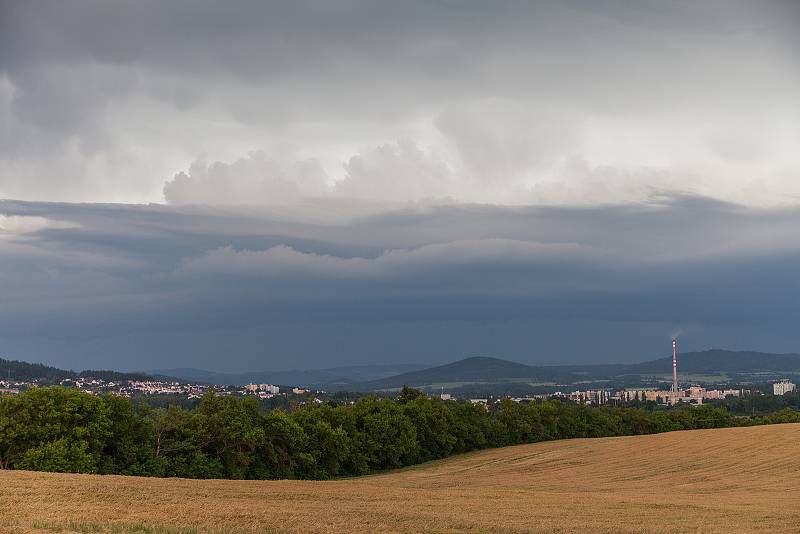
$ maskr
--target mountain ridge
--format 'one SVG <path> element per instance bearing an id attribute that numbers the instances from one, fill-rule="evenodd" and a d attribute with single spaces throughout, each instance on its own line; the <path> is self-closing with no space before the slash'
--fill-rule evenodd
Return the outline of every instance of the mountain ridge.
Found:
<path id="1" fill-rule="evenodd" d="M 283 371 L 262 371 L 230 373 L 209 371 L 193 368 L 182 368 L 151 370 L 149 373 L 172 376 L 186 380 L 194 380 L 207 383 L 221 384 L 242 385 L 255 382 L 285 385 L 319 386 L 328 385 L 339 385 L 343 386 L 351 383 L 368 381 L 427 368 L 428 366 L 420 364 L 367 364 L 303 370 L 298 369 Z"/>
<path id="2" fill-rule="evenodd" d="M 547 366 L 534 366 L 503 359 L 488 357 L 472 357 L 415 372 L 402 374 L 356 385 L 365 390 L 394 389 L 405 385 L 419 387 L 437 384 L 475 381 L 492 382 L 527 379 L 541 382 L 572 383 L 590 380 L 605 380 L 615 377 L 638 375 L 658 376 L 670 374 L 672 369 L 671 356 L 630 364 L 578 364 Z M 775 354 L 752 351 L 734 351 L 719 349 L 684 353 L 678 355 L 678 368 L 680 373 L 722 373 L 726 374 L 759 373 L 800 373 L 800 354 Z M 477 370 L 480 365 L 483 371 Z"/>
<path id="3" fill-rule="evenodd" d="M 421 364 L 378 364 L 335 367 L 324 369 L 242 373 L 221 373 L 191 368 L 162 369 L 136 373 L 88 370 L 78 372 L 60 369 L 42 364 L 0 358 L 0 379 L 38 379 L 54 382 L 67 378 L 106 376 L 114 380 L 134 380 L 158 378 L 232 385 L 242 385 L 251 382 L 324 387 L 336 390 L 365 391 L 391 390 L 405 385 L 419 387 L 448 383 L 505 383 L 520 382 L 562 384 L 608 380 L 636 376 L 662 377 L 671 374 L 671 356 L 629 364 L 600 364 L 530 365 L 510 360 L 486 356 L 474 356 L 435 366 L 425 366 Z M 682 353 L 678 357 L 678 369 L 681 374 L 769 375 L 778 373 L 800 374 L 800 354 L 792 353 L 777 354 L 754 351 L 733 351 L 721 349 Z"/>
<path id="4" fill-rule="evenodd" d="M 18 360 L 12 360 L 0 358 L 0 380 L 6 379 L 19 380 L 42 380 L 54 383 L 67 379 L 88 378 L 101 378 L 108 381 L 135 380 L 151 380 L 158 377 L 143 373 L 131 373 L 109 370 L 85 370 L 78 372 L 71 370 L 66 370 L 40 363 L 34 363 Z"/>

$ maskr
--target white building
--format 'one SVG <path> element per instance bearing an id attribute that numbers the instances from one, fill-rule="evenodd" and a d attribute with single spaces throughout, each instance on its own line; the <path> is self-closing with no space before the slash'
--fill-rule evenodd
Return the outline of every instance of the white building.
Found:
<path id="1" fill-rule="evenodd" d="M 782 379 L 782 380 L 773 384 L 773 391 L 774 395 L 784 395 L 795 390 L 797 386 L 788 379 Z"/>
<path id="2" fill-rule="evenodd" d="M 583 404 L 592 404 L 599 405 L 606 404 L 609 399 L 609 392 L 605 390 L 588 390 L 586 391 L 574 391 L 569 396 L 570 400 Z"/>
<path id="3" fill-rule="evenodd" d="M 244 389 L 245 393 L 249 393 L 256 394 L 259 392 L 265 392 L 271 394 L 279 394 L 279 387 L 275 385 L 269 384 L 258 384 L 252 383 L 245 386 Z"/>
<path id="4" fill-rule="evenodd" d="M 621 390 L 617 392 L 616 397 L 620 400 L 624 401 L 628 401 L 639 400 L 644 401 L 646 397 L 646 393 L 649 391 L 652 391 L 652 388 L 639 388 L 637 389 L 627 389 Z"/>
<path id="5" fill-rule="evenodd" d="M 277 385 L 267 384 L 260 384 L 259 386 L 259 390 L 267 392 L 273 394 L 278 394 L 279 392 L 279 388 Z"/>

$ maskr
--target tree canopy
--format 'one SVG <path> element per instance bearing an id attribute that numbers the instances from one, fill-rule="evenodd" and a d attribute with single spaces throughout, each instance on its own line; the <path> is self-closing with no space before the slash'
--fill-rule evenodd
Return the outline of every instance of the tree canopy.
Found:
<path id="1" fill-rule="evenodd" d="M 357 475 L 419 463 L 477 449 L 558 439 L 643 434 L 689 429 L 800 421 L 800 412 L 789 409 L 763 417 L 735 417 L 723 408 L 706 406 L 667 411 L 603 407 L 597 408 L 554 400 L 521 405 L 506 398 L 490 410 L 480 405 L 429 398 L 413 388 L 405 388 L 396 399 L 363 398 L 351 405 L 331 402 L 306 406 L 289 413 L 279 409 L 263 413 L 255 399 L 206 395 L 195 409 L 176 406 L 156 408 L 111 395 L 96 396 L 69 388 L 34 388 L 18 395 L 0 395 L 0 467 L 49 471 L 175 477 L 253 479 L 290 478 L 321 479 Z"/>

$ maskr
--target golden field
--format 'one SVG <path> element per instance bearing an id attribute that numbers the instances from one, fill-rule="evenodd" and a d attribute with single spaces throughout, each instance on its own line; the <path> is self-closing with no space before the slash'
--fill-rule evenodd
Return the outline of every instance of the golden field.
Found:
<path id="1" fill-rule="evenodd" d="M 188 534 L 196 532 L 701 532 L 800 532 L 800 425 L 786 425 L 691 431 L 645 436 L 558 441 L 488 450 L 380 475 L 333 481 L 221 481 L 54 474 L 0 470 L 0 532 L 135 532 L 157 534 Z"/>

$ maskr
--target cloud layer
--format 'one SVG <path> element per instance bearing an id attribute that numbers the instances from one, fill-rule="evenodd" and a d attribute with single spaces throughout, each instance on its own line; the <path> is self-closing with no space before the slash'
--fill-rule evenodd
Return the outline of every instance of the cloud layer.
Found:
<path id="1" fill-rule="evenodd" d="M 798 317 L 796 264 L 800 258 L 800 212 L 796 209 L 751 209 L 696 197 L 665 197 L 647 204 L 598 207 L 505 207 L 481 205 L 420 206 L 374 212 L 335 198 L 308 202 L 282 213 L 277 209 L 55 204 L 0 202 L 0 346 L 6 356 L 43 360 L 67 366 L 143 369 L 165 362 L 211 368 L 262 369 L 392 361 L 442 362 L 469 355 L 488 354 L 531 362 L 636 360 L 659 355 L 673 330 L 683 330 L 683 347 L 702 349 L 710 345 L 782 351 L 798 350 L 793 334 Z"/>
<path id="2" fill-rule="evenodd" d="M 669 334 L 679 328 L 689 349 L 716 346 L 799 351 L 791 335 L 797 322 L 800 203 L 799 4 L 792 1 L 713 0 L 704 2 L 622 1 L 343 1 L 243 2 L 235 8 L 215 2 L 0 2 L 0 200 L 0 221 L 0 353 L 67 366 L 142 369 L 172 364 L 235 370 L 396 361 L 438 362 L 484 353 L 528 362 L 619 361 L 653 356 Z"/>
<path id="3" fill-rule="evenodd" d="M 696 194 L 754 205 L 798 204 L 800 71 L 796 59 L 799 6 L 790 1 L 624 2 L 597 2 L 426 2 L 249 2 L 234 8 L 210 3 L 2 2 L 0 7 L 0 198 L 79 201 L 287 204 L 309 196 L 347 196 L 374 201 L 445 200 L 505 204 L 583 204 L 639 201 L 662 191 Z"/>

